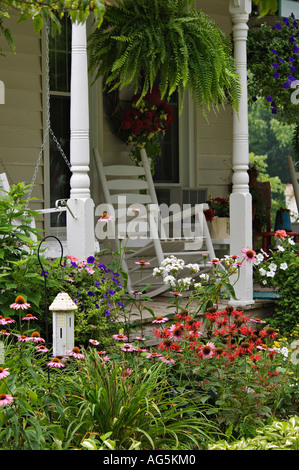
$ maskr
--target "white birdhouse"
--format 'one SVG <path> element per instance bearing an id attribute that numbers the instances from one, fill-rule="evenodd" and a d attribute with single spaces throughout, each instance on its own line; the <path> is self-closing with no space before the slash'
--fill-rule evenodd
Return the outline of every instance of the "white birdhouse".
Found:
<path id="1" fill-rule="evenodd" d="M 78 309 L 76 305 L 67 293 L 61 292 L 56 297 L 50 306 L 48 310 L 52 310 L 53 326 L 53 356 L 65 356 L 67 350 L 72 350 L 74 346 L 74 311 Z"/>

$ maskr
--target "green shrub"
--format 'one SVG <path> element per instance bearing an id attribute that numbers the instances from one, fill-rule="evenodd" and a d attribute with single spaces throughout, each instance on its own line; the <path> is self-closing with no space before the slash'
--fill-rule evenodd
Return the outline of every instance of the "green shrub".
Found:
<path id="1" fill-rule="evenodd" d="M 243 439 L 229 444 L 227 441 L 220 441 L 217 443 L 209 446 L 209 450 L 299 450 L 299 416 L 293 416 L 287 421 L 274 421 L 270 424 L 256 430 L 257 435 L 251 439 Z"/>

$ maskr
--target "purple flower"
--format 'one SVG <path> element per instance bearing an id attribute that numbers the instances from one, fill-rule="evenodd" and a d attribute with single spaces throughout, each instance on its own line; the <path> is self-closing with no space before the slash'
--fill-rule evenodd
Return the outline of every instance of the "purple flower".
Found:
<path id="1" fill-rule="evenodd" d="M 271 96 L 267 96 L 266 101 L 268 102 L 272 102 L 273 101 Z"/>
<path id="2" fill-rule="evenodd" d="M 284 82 L 283 85 L 284 88 L 287 89 L 290 87 L 290 83 L 288 82 Z"/>
<path id="3" fill-rule="evenodd" d="M 252 97 L 252 101 L 256 102 L 257 100 L 257 98 L 256 97 Z"/>
<path id="4" fill-rule="evenodd" d="M 290 38 L 289 36 L 289 42 L 291 43 L 295 43 L 295 38 L 291 36 Z"/>
<path id="5" fill-rule="evenodd" d="M 71 265 L 76 268 L 77 266 L 78 268 L 78 264 L 72 261 L 71 260 Z"/>
<path id="6" fill-rule="evenodd" d="M 294 51 L 292 52 L 298 53 L 299 52 L 299 48 L 296 44 L 295 46 L 293 46 L 292 50 Z"/>
<path id="7" fill-rule="evenodd" d="M 111 315 L 111 312 L 108 310 L 106 310 L 105 313 L 107 316 Z"/>
<path id="8" fill-rule="evenodd" d="M 296 66 L 295 68 L 292 64 L 290 67 L 290 71 L 293 73 L 297 72 L 296 71 Z"/>
<path id="9" fill-rule="evenodd" d="M 280 77 L 280 73 L 278 72 L 274 72 L 273 76 L 276 80 L 277 79 Z"/>
<path id="10" fill-rule="evenodd" d="M 123 308 L 124 306 L 124 304 L 119 301 L 118 304 L 119 305 Z"/>
<path id="11" fill-rule="evenodd" d="M 92 291 L 88 291 L 87 295 L 90 297 L 94 296 L 95 295 Z"/>
<path id="12" fill-rule="evenodd" d="M 277 54 L 277 51 L 274 49 L 272 49 L 272 53 L 275 54 Z"/>
<path id="13" fill-rule="evenodd" d="M 41 276 L 47 278 L 49 273 L 48 271 L 44 270 L 42 271 L 41 272 Z"/>
<path id="14" fill-rule="evenodd" d="M 94 281 L 95 286 L 98 286 L 96 287 L 100 286 L 100 283 L 98 281 Z"/>
<path id="15" fill-rule="evenodd" d="M 281 58 L 277 59 L 282 63 L 284 63 L 284 60 Z"/>
<path id="16" fill-rule="evenodd" d="M 289 75 L 288 78 L 290 82 L 292 82 L 296 80 L 292 75 Z"/>
<path id="17" fill-rule="evenodd" d="M 279 24 L 276 24 L 276 28 L 277 30 L 281 30 L 282 28 L 281 24 L 277 23 Z"/>
<path id="18" fill-rule="evenodd" d="M 108 294 L 110 295 L 114 295 L 116 291 L 114 290 L 108 290 Z"/>
<path id="19" fill-rule="evenodd" d="M 89 256 L 87 259 L 87 263 L 89 264 L 93 264 L 95 261 L 95 260 L 94 256 Z"/>
<path id="20" fill-rule="evenodd" d="M 290 57 L 289 60 L 289 62 L 293 63 L 294 62 L 294 58 L 292 57 Z"/>
<path id="21" fill-rule="evenodd" d="M 272 109 L 272 114 L 276 114 L 277 113 L 277 109 L 275 108 Z"/>
<path id="22" fill-rule="evenodd" d="M 273 67 L 274 69 L 278 69 L 279 68 L 279 64 L 275 63 L 273 63 Z"/>

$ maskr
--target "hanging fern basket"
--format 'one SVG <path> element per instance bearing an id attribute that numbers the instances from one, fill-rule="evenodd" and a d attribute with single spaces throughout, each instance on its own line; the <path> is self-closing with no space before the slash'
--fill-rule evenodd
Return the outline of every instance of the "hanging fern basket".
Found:
<path id="1" fill-rule="evenodd" d="M 133 87 L 135 93 L 140 92 L 140 100 L 158 83 L 162 98 L 168 99 L 174 91 L 179 90 L 182 104 L 187 87 L 201 109 L 208 109 L 212 106 L 216 108 L 221 104 L 229 103 L 236 110 L 238 106 L 240 94 L 239 78 L 235 70 L 231 46 L 228 38 L 210 18 L 196 8 L 193 0 L 116 0 L 114 5 L 108 4 L 102 25 L 91 34 L 88 44 L 90 56 L 89 69 L 96 79 L 102 76 L 104 91 L 107 95 L 112 114 L 116 117 L 120 112 L 118 94 L 118 90 L 129 85 Z"/>

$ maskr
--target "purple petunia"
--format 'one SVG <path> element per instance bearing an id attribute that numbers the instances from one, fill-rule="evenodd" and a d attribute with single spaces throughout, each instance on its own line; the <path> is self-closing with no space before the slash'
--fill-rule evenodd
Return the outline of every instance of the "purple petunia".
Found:
<path id="1" fill-rule="evenodd" d="M 292 52 L 298 53 L 299 52 L 299 48 L 296 44 L 295 46 L 293 46 L 292 50 L 294 51 Z"/>
<path id="2" fill-rule="evenodd" d="M 266 99 L 267 102 L 272 102 L 273 101 L 271 96 L 267 96 Z"/>
<path id="3" fill-rule="evenodd" d="M 276 80 L 277 79 L 280 77 L 280 73 L 278 72 L 274 72 L 273 76 Z"/>
<path id="4" fill-rule="evenodd" d="M 290 83 L 288 82 L 284 82 L 283 84 L 283 88 L 288 89 L 290 87 Z"/>
<path id="5" fill-rule="evenodd" d="M 89 264 L 93 264 L 95 261 L 95 260 L 94 256 L 89 256 L 87 259 L 87 263 Z"/>
<path id="6" fill-rule="evenodd" d="M 275 62 L 274 64 L 273 62 L 273 67 L 274 69 L 278 69 L 279 68 L 279 64 Z"/>

